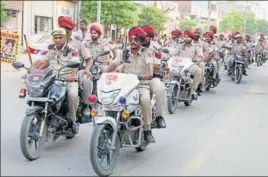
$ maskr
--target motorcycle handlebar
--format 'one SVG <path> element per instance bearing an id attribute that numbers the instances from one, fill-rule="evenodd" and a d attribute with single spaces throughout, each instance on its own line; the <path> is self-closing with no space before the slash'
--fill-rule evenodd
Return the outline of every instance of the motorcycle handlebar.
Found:
<path id="1" fill-rule="evenodd" d="M 68 80 L 63 78 L 55 78 L 55 81 L 70 82 L 78 82 L 78 78 L 75 78 L 71 81 Z"/>

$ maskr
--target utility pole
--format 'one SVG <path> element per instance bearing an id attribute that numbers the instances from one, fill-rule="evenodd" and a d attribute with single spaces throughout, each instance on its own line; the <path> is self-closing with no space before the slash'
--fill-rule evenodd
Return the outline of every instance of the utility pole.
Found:
<path id="1" fill-rule="evenodd" d="M 247 20 L 247 7 L 248 1 L 246 1 L 245 5 L 244 18 L 244 25 L 243 30 L 244 36 L 246 34 L 246 30 Z"/>
<path id="2" fill-rule="evenodd" d="M 81 16 L 81 13 L 82 1 L 78 1 L 77 6 L 78 7 L 77 10 L 78 11 L 77 16 L 77 24 L 79 24 L 81 19 L 80 20 Z M 78 31 L 78 27 L 76 27 L 77 29 Z"/>
<path id="3" fill-rule="evenodd" d="M 97 22 L 100 23 L 101 19 L 101 0 L 99 0 L 97 3 Z"/>
<path id="4" fill-rule="evenodd" d="M 208 32 L 209 30 L 210 22 L 211 8 L 211 1 L 209 0 L 208 3 L 208 14 L 207 27 Z"/>

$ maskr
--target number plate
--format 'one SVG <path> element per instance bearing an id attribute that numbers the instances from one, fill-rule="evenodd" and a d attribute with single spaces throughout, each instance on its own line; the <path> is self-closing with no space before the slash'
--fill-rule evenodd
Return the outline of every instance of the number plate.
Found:
<path id="1" fill-rule="evenodd" d="M 105 111 L 122 111 L 122 106 L 107 105 L 103 106 L 102 104 L 102 106 L 98 106 L 98 113 L 103 113 Z"/>
<path id="2" fill-rule="evenodd" d="M 46 97 L 33 97 L 29 96 L 25 99 L 28 101 L 32 101 L 43 102 L 47 102 L 49 99 Z"/>
<path id="3" fill-rule="evenodd" d="M 105 114 L 102 106 L 98 105 L 97 108 L 97 115 L 104 115 Z"/>

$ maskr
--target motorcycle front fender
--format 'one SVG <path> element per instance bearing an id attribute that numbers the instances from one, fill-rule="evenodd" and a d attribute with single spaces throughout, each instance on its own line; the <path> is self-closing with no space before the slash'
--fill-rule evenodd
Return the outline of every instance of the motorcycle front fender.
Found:
<path id="1" fill-rule="evenodd" d="M 114 131 L 116 128 L 116 124 L 115 119 L 109 116 L 97 116 L 93 119 L 95 119 L 95 123 L 96 125 L 107 124 L 111 125 L 111 126 L 113 129 Z"/>
<path id="2" fill-rule="evenodd" d="M 38 112 L 40 112 L 45 108 L 37 106 L 33 106 L 28 108 L 27 108 L 25 112 L 26 117 L 27 116 L 30 116 L 36 114 Z"/>
<path id="3" fill-rule="evenodd" d="M 179 82 L 177 81 L 172 81 L 171 80 L 170 85 L 168 89 L 168 93 L 167 91 L 166 97 L 171 97 L 172 95 L 172 91 L 175 85 L 177 85 L 179 88 Z"/>

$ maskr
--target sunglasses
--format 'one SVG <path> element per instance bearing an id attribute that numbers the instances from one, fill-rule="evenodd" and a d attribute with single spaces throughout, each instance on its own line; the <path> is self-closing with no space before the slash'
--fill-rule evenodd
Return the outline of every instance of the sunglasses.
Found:
<path id="1" fill-rule="evenodd" d="M 136 42 L 140 42 L 140 39 L 138 38 L 129 38 L 129 41 L 130 43 L 134 42 L 138 43 Z"/>

